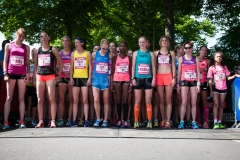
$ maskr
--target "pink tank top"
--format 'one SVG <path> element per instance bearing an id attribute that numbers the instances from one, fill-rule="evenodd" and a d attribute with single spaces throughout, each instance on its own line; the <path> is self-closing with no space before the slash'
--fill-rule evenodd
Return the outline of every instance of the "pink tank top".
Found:
<path id="1" fill-rule="evenodd" d="M 61 75 L 62 78 L 69 78 L 70 74 L 70 66 L 71 60 L 72 50 L 68 55 L 64 55 L 63 51 L 61 51 L 60 54 L 61 60 L 62 58 L 63 67 L 63 71 Z"/>
<path id="2" fill-rule="evenodd" d="M 8 69 L 8 73 L 11 74 L 18 74 L 18 75 L 22 74 L 26 74 L 26 65 L 27 57 L 26 59 L 27 51 L 25 43 L 24 45 L 23 43 L 21 47 L 15 45 L 15 42 L 11 42 L 10 44 L 9 51 L 9 56 Z"/>
<path id="3" fill-rule="evenodd" d="M 203 69 L 208 68 L 207 59 L 206 57 L 203 61 L 199 61 L 199 65 L 200 69 L 205 68 Z M 207 81 L 207 71 L 205 71 L 201 73 L 200 76 L 200 82 L 202 83 Z"/>
<path id="4" fill-rule="evenodd" d="M 182 67 L 181 65 L 182 69 L 182 75 L 181 80 L 191 81 L 195 81 L 197 80 L 196 65 L 196 57 L 194 57 L 193 55 L 191 60 L 187 60 L 186 61 L 185 56 L 183 56 Z"/>
<path id="5" fill-rule="evenodd" d="M 127 56 L 123 59 L 119 56 L 117 56 L 115 67 L 115 73 L 114 71 L 113 81 L 130 81 L 130 64 L 129 57 Z"/>

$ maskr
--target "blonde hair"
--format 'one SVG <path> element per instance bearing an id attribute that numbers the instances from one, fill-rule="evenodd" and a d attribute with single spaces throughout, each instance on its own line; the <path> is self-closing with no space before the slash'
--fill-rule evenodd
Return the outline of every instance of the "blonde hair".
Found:
<path id="1" fill-rule="evenodd" d="M 141 38 L 145 39 L 146 42 L 148 42 L 148 40 L 145 36 L 141 36 L 140 38 L 139 36 L 138 42 Z"/>
<path id="2" fill-rule="evenodd" d="M 109 45 L 109 43 L 107 39 L 102 39 L 100 42 L 100 46 L 102 46 L 104 44 Z"/>
<path id="3" fill-rule="evenodd" d="M 161 41 L 162 43 L 163 38 L 167 38 L 166 39 L 168 43 L 168 48 L 170 45 L 170 41 L 168 36 L 165 35 L 161 37 L 159 41 L 159 45 L 161 46 Z"/>
<path id="4" fill-rule="evenodd" d="M 64 38 L 68 39 L 69 42 L 71 42 L 71 40 L 69 36 L 65 36 L 60 39 L 63 40 Z"/>
<path id="5" fill-rule="evenodd" d="M 16 36 L 22 34 L 24 34 L 26 38 L 26 36 L 27 34 L 24 28 L 19 28 L 16 32 L 15 34 Z"/>

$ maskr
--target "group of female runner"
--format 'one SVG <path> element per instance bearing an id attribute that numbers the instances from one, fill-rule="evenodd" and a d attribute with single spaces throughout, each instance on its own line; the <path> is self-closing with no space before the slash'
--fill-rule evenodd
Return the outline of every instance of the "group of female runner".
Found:
<path id="1" fill-rule="evenodd" d="M 71 49 L 71 39 L 66 36 L 61 39 L 63 47 L 61 51 L 57 48 L 49 45 L 50 35 L 45 30 L 40 33 L 41 46 L 37 49 L 33 49 L 32 54 L 32 60 L 29 59 L 30 49 L 23 42 L 26 36 L 25 29 L 21 28 L 16 31 L 16 41 L 10 43 L 5 46 L 5 53 L 3 66 L 4 80 L 6 81 L 7 95 L 4 110 L 4 129 L 9 128 L 8 119 L 13 92 L 14 87 L 17 81 L 19 93 L 20 128 L 25 128 L 24 115 L 25 108 L 24 95 L 26 89 L 26 85 L 28 85 L 29 94 L 35 102 L 28 104 L 28 111 L 33 106 L 32 118 L 35 120 L 37 106 L 38 119 L 38 123 L 32 123 L 36 128 L 40 128 L 44 127 L 44 118 L 45 112 L 48 112 L 48 116 L 51 120 L 49 125 L 52 129 L 57 126 L 75 126 L 82 125 L 86 127 L 90 126 L 90 119 L 94 119 L 93 127 L 105 127 L 109 126 L 109 119 L 117 119 L 116 126 L 130 128 L 131 110 L 133 104 L 134 128 L 138 128 L 141 124 L 140 119 L 147 120 L 146 128 L 152 128 L 152 121 L 154 121 L 154 127 L 171 128 L 172 100 L 173 95 L 177 97 L 174 100 L 174 115 L 177 120 L 179 116 L 180 122 L 178 128 L 183 129 L 187 125 L 184 125 L 185 114 L 188 128 L 190 125 L 193 129 L 197 129 L 201 124 L 200 119 L 200 110 L 199 101 L 202 100 L 204 119 L 203 127 L 208 129 L 208 118 L 209 110 L 207 102 L 207 89 L 209 84 L 210 90 L 210 94 L 213 98 L 214 102 L 213 110 L 214 116 L 214 129 L 224 128 L 221 122 L 224 100 L 227 93 L 226 79 L 230 80 L 238 76 L 237 74 L 231 76 L 226 66 L 222 63 L 223 55 L 221 52 L 216 52 L 213 57 L 214 59 L 214 64 L 210 66 L 210 61 L 206 58 L 207 52 L 207 46 L 201 46 L 198 57 L 193 56 L 193 42 L 187 41 L 182 45 L 177 45 L 175 51 L 169 50 L 170 43 L 167 36 L 162 36 L 159 41 L 160 49 L 154 52 L 149 51 L 150 45 L 146 37 L 142 36 L 138 39 L 139 50 L 135 51 L 127 50 L 127 41 L 122 41 L 118 46 L 113 42 L 109 43 L 106 39 L 102 39 L 99 45 L 95 45 L 92 53 L 86 50 L 86 40 L 80 37 L 74 39 L 75 50 Z M 192 123 L 189 125 L 190 115 L 192 115 Z M 64 110 L 67 103 L 68 105 L 68 110 Z M 63 117 L 67 117 L 66 125 Z M 50 106 L 49 110 L 43 106 Z M 59 118 L 56 124 L 56 116 Z M 159 122 L 161 116 L 161 122 Z"/>

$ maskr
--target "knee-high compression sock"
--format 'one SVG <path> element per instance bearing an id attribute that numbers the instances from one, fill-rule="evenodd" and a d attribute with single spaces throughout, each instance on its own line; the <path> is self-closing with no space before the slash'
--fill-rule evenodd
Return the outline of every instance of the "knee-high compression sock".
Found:
<path id="1" fill-rule="evenodd" d="M 123 120 L 126 121 L 127 121 L 128 113 L 128 107 L 129 109 L 128 104 L 129 103 L 124 103 L 123 106 Z"/>
<path id="2" fill-rule="evenodd" d="M 152 105 L 150 104 L 151 105 L 147 105 L 147 114 L 148 120 L 152 120 Z"/>
<path id="3" fill-rule="evenodd" d="M 209 114 L 209 106 L 204 106 L 204 111 L 203 109 L 204 117 L 204 122 L 207 122 L 208 124 Z"/>
<path id="4" fill-rule="evenodd" d="M 197 107 L 196 116 L 196 121 L 200 123 L 200 107 Z"/>
<path id="5" fill-rule="evenodd" d="M 122 110 L 121 103 L 117 103 L 117 108 L 118 120 L 122 121 L 121 120 L 121 114 Z"/>
<path id="6" fill-rule="evenodd" d="M 139 109 L 140 109 L 139 105 L 136 105 L 135 103 L 134 108 L 134 118 L 135 122 L 138 122 L 139 114 Z"/>

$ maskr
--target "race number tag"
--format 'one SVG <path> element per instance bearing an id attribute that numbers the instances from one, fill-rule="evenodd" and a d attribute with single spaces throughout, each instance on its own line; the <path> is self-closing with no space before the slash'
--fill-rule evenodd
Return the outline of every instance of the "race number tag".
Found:
<path id="1" fill-rule="evenodd" d="M 104 63 L 98 62 L 96 65 L 96 72 L 99 73 L 108 74 L 108 63 Z"/>
<path id="2" fill-rule="evenodd" d="M 50 60 L 51 62 L 50 54 L 42 54 L 38 55 L 38 65 L 41 66 L 50 66 Z"/>
<path id="3" fill-rule="evenodd" d="M 196 72 L 193 70 L 187 70 L 184 75 L 184 78 L 187 79 L 192 80 L 196 79 Z"/>
<path id="4" fill-rule="evenodd" d="M 75 62 L 75 68 L 78 69 L 85 69 L 86 67 L 86 57 L 77 57 L 79 58 L 75 58 L 74 64 Z"/>
<path id="5" fill-rule="evenodd" d="M 24 57 L 22 56 L 11 56 L 11 64 L 14 66 L 23 66 L 24 64 Z"/>
<path id="6" fill-rule="evenodd" d="M 69 73 L 70 69 L 70 63 L 63 63 L 63 72 L 68 73 Z"/>
<path id="7" fill-rule="evenodd" d="M 128 72 L 129 69 L 128 68 L 128 63 L 119 63 L 117 66 L 117 72 L 123 74 L 129 73 Z"/>
<path id="8" fill-rule="evenodd" d="M 227 79 L 226 78 L 225 73 L 218 73 L 214 75 L 214 79 L 218 81 L 222 81 Z"/>
<path id="9" fill-rule="evenodd" d="M 158 64 L 164 64 L 162 65 L 169 64 L 170 59 L 169 56 L 165 55 L 159 55 L 158 58 Z"/>
<path id="10" fill-rule="evenodd" d="M 149 74 L 149 72 L 150 68 L 148 64 L 138 64 L 138 74 Z"/>

